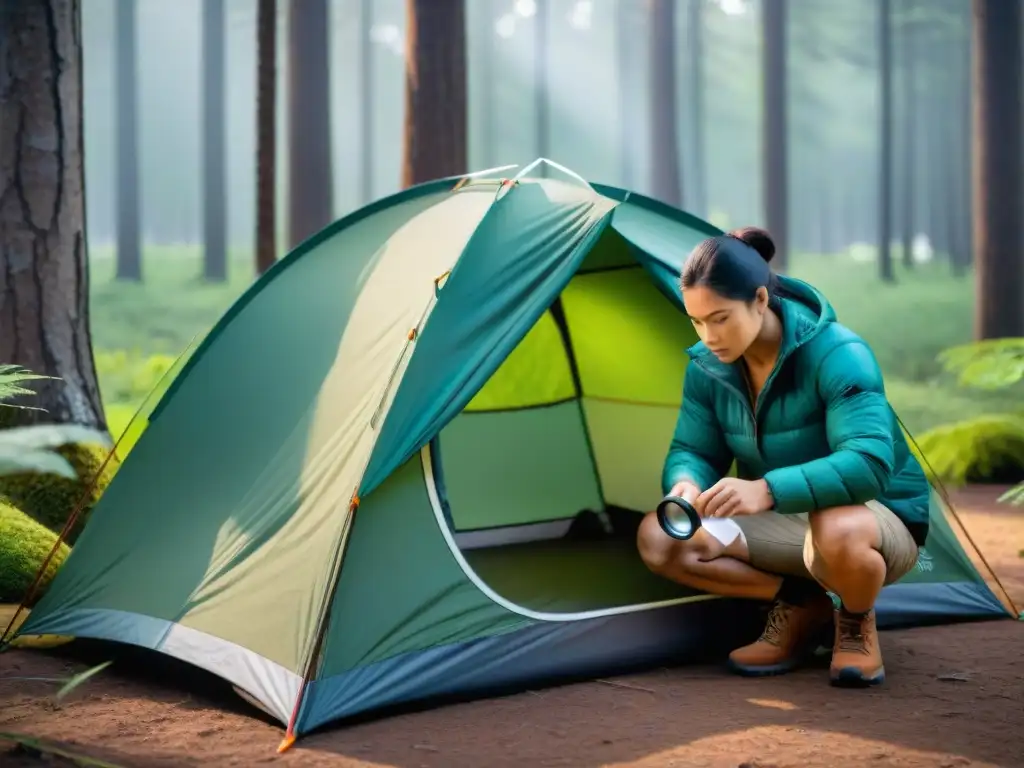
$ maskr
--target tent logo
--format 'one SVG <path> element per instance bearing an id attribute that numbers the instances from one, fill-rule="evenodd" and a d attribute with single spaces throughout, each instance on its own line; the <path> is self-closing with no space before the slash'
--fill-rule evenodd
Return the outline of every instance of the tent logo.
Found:
<path id="1" fill-rule="evenodd" d="M 928 553 L 926 549 L 922 547 L 920 550 L 917 562 L 917 570 L 924 572 L 932 572 L 934 565 L 932 556 Z"/>

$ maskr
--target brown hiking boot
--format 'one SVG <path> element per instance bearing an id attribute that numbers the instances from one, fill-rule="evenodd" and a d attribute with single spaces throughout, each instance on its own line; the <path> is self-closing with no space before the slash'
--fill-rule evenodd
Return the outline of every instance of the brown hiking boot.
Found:
<path id="1" fill-rule="evenodd" d="M 875 612 L 871 610 L 864 614 L 853 614 L 842 608 L 835 613 L 835 642 L 830 670 L 831 685 L 846 687 L 865 687 L 884 683 L 885 674 L 876 625 Z"/>
<path id="2" fill-rule="evenodd" d="M 769 612 L 765 628 L 758 640 L 746 646 L 734 650 L 729 656 L 728 665 L 732 671 L 745 676 L 762 676 L 782 674 L 790 671 L 798 666 L 814 651 L 823 631 L 828 625 L 832 617 L 833 605 L 827 595 L 823 594 L 807 600 L 801 606 L 777 599 Z"/>

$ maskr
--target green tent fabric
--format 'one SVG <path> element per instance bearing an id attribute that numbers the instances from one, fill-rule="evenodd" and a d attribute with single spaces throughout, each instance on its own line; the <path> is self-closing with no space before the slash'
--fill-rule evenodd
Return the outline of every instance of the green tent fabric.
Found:
<path id="1" fill-rule="evenodd" d="M 660 472 L 680 403 L 687 347 L 695 340 L 675 287 L 681 260 L 697 241 L 719 231 L 704 221 L 638 194 L 585 181 L 570 173 L 539 175 L 536 162 L 507 178 L 505 170 L 430 182 L 388 197 L 336 222 L 275 265 L 232 308 L 191 356 L 163 397 L 45 597 L 19 631 L 21 635 L 58 634 L 125 642 L 178 657 L 221 676 L 287 727 L 286 740 L 345 717 L 406 702 L 487 692 L 696 658 L 759 628 L 756 607 L 684 589 L 646 571 L 634 550 L 635 524 L 660 495 Z M 883 592 L 877 611 L 883 627 L 1009 616 L 961 547 L 936 493 L 931 534 L 916 571 Z"/>

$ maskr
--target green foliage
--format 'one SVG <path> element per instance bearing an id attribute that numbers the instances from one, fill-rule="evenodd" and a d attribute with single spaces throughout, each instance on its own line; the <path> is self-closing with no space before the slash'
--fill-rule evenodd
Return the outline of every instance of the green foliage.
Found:
<path id="1" fill-rule="evenodd" d="M 1024 471 L 1024 413 L 1012 412 L 959 421 L 932 430 L 921 437 L 922 448 L 940 476 L 956 483 L 1005 479 L 1007 475 L 1013 475 L 1016 482 Z M 978 341 L 957 345 L 942 352 L 938 358 L 948 372 L 957 374 L 960 386 L 981 390 L 1007 390 L 1024 381 L 1024 337 Z M 1024 504 L 1024 481 L 1001 496 L 1000 501 L 1018 505 Z"/>
<path id="2" fill-rule="evenodd" d="M 23 381 L 52 379 L 53 377 L 33 373 L 20 366 L 11 364 L 0 364 L 0 406 L 4 407 L 31 410 L 43 410 L 38 408 L 22 404 L 15 404 L 8 401 L 16 397 L 36 394 L 32 390 L 20 385 Z"/>
<path id="3" fill-rule="evenodd" d="M 138 351 L 129 352 L 125 350 L 97 350 L 94 354 L 97 372 L 103 384 L 102 389 L 106 401 L 118 403 L 140 402 L 154 389 L 162 377 L 175 364 L 176 356 L 160 353 L 145 355 Z"/>
<path id="4" fill-rule="evenodd" d="M 25 754 L 44 762 L 50 763 L 55 758 L 69 761 L 74 765 L 84 768 L 124 768 L 116 764 L 84 755 L 66 746 L 51 743 L 46 740 L 24 734 L 0 731 L 0 741 L 8 741 L 14 743 L 17 747 L 8 754 L 13 756 L 19 753 Z"/>
<path id="5" fill-rule="evenodd" d="M 57 539 L 55 534 L 20 510 L 8 504 L 0 503 L 0 603 L 21 601 L 35 578 L 43 562 L 50 553 Z M 44 594 L 52 579 L 71 550 L 62 542 L 47 567 L 35 595 L 36 599 Z"/>
<path id="6" fill-rule="evenodd" d="M 106 436 L 90 428 L 70 424 L 52 425 L 47 424 L 0 430 L 0 487 L 12 478 L 31 473 L 52 475 L 75 483 L 79 478 L 78 472 L 83 465 L 72 462 L 64 451 L 54 450 L 81 442 L 82 450 L 101 451 L 110 446 Z"/>
<path id="7" fill-rule="evenodd" d="M 994 414 L 956 422 L 932 429 L 917 438 L 918 445 L 937 475 L 945 481 L 955 484 L 990 481 L 997 478 L 1021 474 L 1024 463 L 1024 416 L 1012 414 Z"/>
<path id="8" fill-rule="evenodd" d="M 0 479 L 30 473 L 43 473 L 72 481 L 76 479 L 76 468 L 66 457 L 53 449 L 77 442 L 102 446 L 110 445 L 106 435 L 96 430 L 78 425 L 68 424 L 54 425 L 46 424 L 0 430 Z M 55 380 L 54 377 L 35 374 L 17 365 L 3 364 L 0 368 L 0 406 L 12 408 L 42 409 L 8 402 L 11 398 L 36 394 L 31 390 L 21 386 L 23 381 L 46 379 Z"/>
<path id="9" fill-rule="evenodd" d="M 56 447 L 56 453 L 72 470 L 71 475 L 34 469 L 0 477 L 0 496 L 19 508 L 52 532 L 59 533 L 86 493 L 85 503 L 73 527 L 66 536 L 67 543 L 74 544 L 86 524 L 93 505 L 97 502 L 116 472 L 119 464 L 113 455 L 108 461 L 109 447 L 86 443 L 64 443 Z M 7 434 L 0 431 L 0 440 Z"/>
<path id="10" fill-rule="evenodd" d="M 956 346 L 946 350 L 938 358 L 948 371 L 958 374 L 961 385 L 981 389 L 1004 389 L 1020 382 L 1024 377 L 1024 338 L 1011 338 L 979 341 Z"/>

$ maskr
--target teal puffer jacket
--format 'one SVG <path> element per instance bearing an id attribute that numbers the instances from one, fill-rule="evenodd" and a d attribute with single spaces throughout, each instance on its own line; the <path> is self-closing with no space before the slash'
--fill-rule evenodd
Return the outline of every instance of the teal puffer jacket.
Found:
<path id="1" fill-rule="evenodd" d="M 662 476 L 663 494 L 681 479 L 689 479 L 705 490 L 723 477 L 735 458 L 740 479 L 765 478 L 774 497 L 777 513 L 791 514 L 876 500 L 890 508 L 906 525 L 920 546 L 928 533 L 930 487 L 927 478 L 909 446 L 885 394 L 881 371 L 867 343 L 837 321 L 833 308 L 821 293 L 802 281 L 780 277 L 783 339 L 778 359 L 753 409 L 739 367 L 718 361 L 701 342 L 689 348 L 681 410 Z"/>

